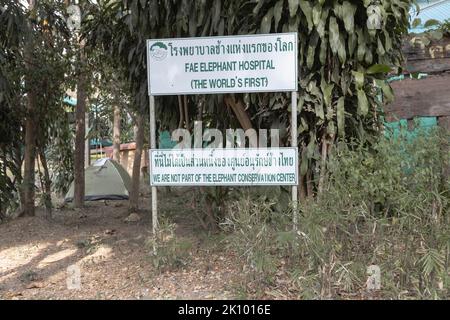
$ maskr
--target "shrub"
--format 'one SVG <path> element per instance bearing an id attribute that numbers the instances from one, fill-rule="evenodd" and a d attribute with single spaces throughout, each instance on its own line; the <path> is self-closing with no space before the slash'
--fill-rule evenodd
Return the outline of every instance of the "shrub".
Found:
<path id="1" fill-rule="evenodd" d="M 449 268 L 450 239 L 449 210 L 449 181 L 442 176 L 444 166 L 448 164 L 449 153 L 445 147 L 450 135 L 437 129 L 420 131 L 413 140 L 404 135 L 389 139 L 382 138 L 370 147 L 363 143 L 337 144 L 327 164 L 328 173 L 323 192 L 315 198 L 299 204 L 299 230 L 292 233 L 291 212 L 274 213 L 274 203 L 247 194 L 240 200 L 230 205 L 227 219 L 223 225 L 230 234 L 231 249 L 238 251 L 244 258 L 248 286 L 252 287 L 256 281 L 261 286 L 276 286 L 278 282 L 273 281 L 278 275 L 289 274 L 290 285 L 296 288 L 299 298 L 332 298 L 372 294 L 366 292 L 367 266 L 378 265 L 381 270 L 381 290 L 375 294 L 384 298 L 448 298 L 450 285 Z"/>
<path id="2" fill-rule="evenodd" d="M 160 223 L 160 227 L 158 231 L 157 250 L 157 254 L 151 257 L 154 266 L 159 272 L 172 271 L 187 266 L 190 260 L 190 251 L 192 247 L 192 243 L 190 241 L 178 239 L 175 234 L 175 229 L 176 225 L 163 218 Z M 154 239 L 149 239 L 146 244 L 147 248 L 153 248 L 153 243 Z"/>

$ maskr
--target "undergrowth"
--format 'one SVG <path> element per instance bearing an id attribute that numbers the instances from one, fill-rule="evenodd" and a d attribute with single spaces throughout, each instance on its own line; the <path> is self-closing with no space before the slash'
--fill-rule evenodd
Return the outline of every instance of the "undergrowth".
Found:
<path id="1" fill-rule="evenodd" d="M 239 199 L 229 204 L 226 218 L 222 224 L 223 230 L 229 234 L 230 249 L 240 253 L 246 289 L 257 295 L 283 286 L 284 291 L 299 298 L 318 299 L 330 298 L 365 297 L 404 299 L 450 299 L 449 253 L 450 249 L 449 201 L 449 181 L 444 176 L 449 163 L 448 145 L 449 135 L 437 129 L 419 132 L 413 139 L 408 134 L 381 140 L 370 147 L 360 143 L 339 143 L 334 149 L 328 161 L 326 188 L 314 198 L 299 203 L 298 230 L 294 232 L 292 226 L 292 210 L 276 211 L 276 201 L 245 191 Z M 367 268 L 372 265 L 380 267 L 381 290 L 367 292 Z"/>
<path id="2" fill-rule="evenodd" d="M 156 244 L 156 254 L 152 255 L 152 262 L 155 269 L 161 273 L 168 271 L 174 271 L 187 266 L 191 260 L 190 251 L 191 253 L 192 244 L 189 240 L 178 237 L 175 234 L 175 229 L 176 225 L 168 220 L 163 218 L 160 222 Z M 146 243 L 146 247 L 150 250 L 153 250 L 154 239 L 150 237 Z"/>

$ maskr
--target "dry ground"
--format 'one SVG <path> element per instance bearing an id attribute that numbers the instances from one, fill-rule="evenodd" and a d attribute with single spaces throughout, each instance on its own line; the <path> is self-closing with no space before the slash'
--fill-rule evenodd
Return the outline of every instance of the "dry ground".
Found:
<path id="1" fill-rule="evenodd" d="M 20 218 L 0 225 L 0 299 L 196 299 L 235 299 L 238 282 L 236 275 L 240 273 L 233 255 L 224 251 L 221 242 L 208 243 L 199 231 L 196 222 L 184 215 L 188 200 L 193 194 L 173 193 L 162 193 L 160 197 L 161 211 L 171 213 L 177 225 L 176 234 L 181 238 L 190 241 L 193 245 L 189 253 L 190 263 L 185 267 L 170 271 L 160 272 L 155 268 L 151 254 L 151 247 L 146 243 L 151 235 L 151 215 L 149 209 L 138 212 L 143 219 L 139 222 L 127 223 L 123 220 L 128 216 L 127 201 L 91 202 L 82 211 L 66 208 L 55 210 L 53 220 L 49 221 L 44 218 L 40 208 L 36 217 Z M 79 266 L 81 273 L 81 289 L 68 289 L 67 284 L 68 267 L 73 265 Z M 142 197 L 142 208 L 148 208 L 151 202 L 147 195 Z"/>

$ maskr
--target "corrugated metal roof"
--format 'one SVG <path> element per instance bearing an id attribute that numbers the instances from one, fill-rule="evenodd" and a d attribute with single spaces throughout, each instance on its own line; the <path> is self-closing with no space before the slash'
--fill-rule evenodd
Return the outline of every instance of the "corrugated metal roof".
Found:
<path id="1" fill-rule="evenodd" d="M 416 28 L 412 28 L 408 31 L 411 33 L 420 33 L 432 28 L 426 28 L 422 25 L 427 21 L 433 19 L 442 22 L 450 18 L 450 0 L 442 0 L 428 3 L 419 3 L 420 11 L 418 15 L 416 15 L 416 10 L 414 7 L 411 11 L 411 21 L 414 21 L 414 19 L 419 18 L 422 24 Z"/>

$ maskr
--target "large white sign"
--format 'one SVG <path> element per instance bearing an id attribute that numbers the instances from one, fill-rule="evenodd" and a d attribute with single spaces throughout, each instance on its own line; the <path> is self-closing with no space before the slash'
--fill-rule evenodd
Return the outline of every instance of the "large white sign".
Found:
<path id="1" fill-rule="evenodd" d="M 254 92 L 297 91 L 297 33 L 278 34 L 193 38 L 180 38 L 151 40 L 147 40 L 147 50 L 149 86 L 149 94 L 154 95 L 203 94 Z"/>
<path id="2" fill-rule="evenodd" d="M 298 175 L 298 148 L 288 147 L 286 148 L 262 148 L 246 149 L 236 148 L 214 149 L 181 149 L 159 150 L 150 150 L 150 159 L 151 163 L 150 178 L 152 186 L 234 186 L 275 185 L 297 185 Z"/>

